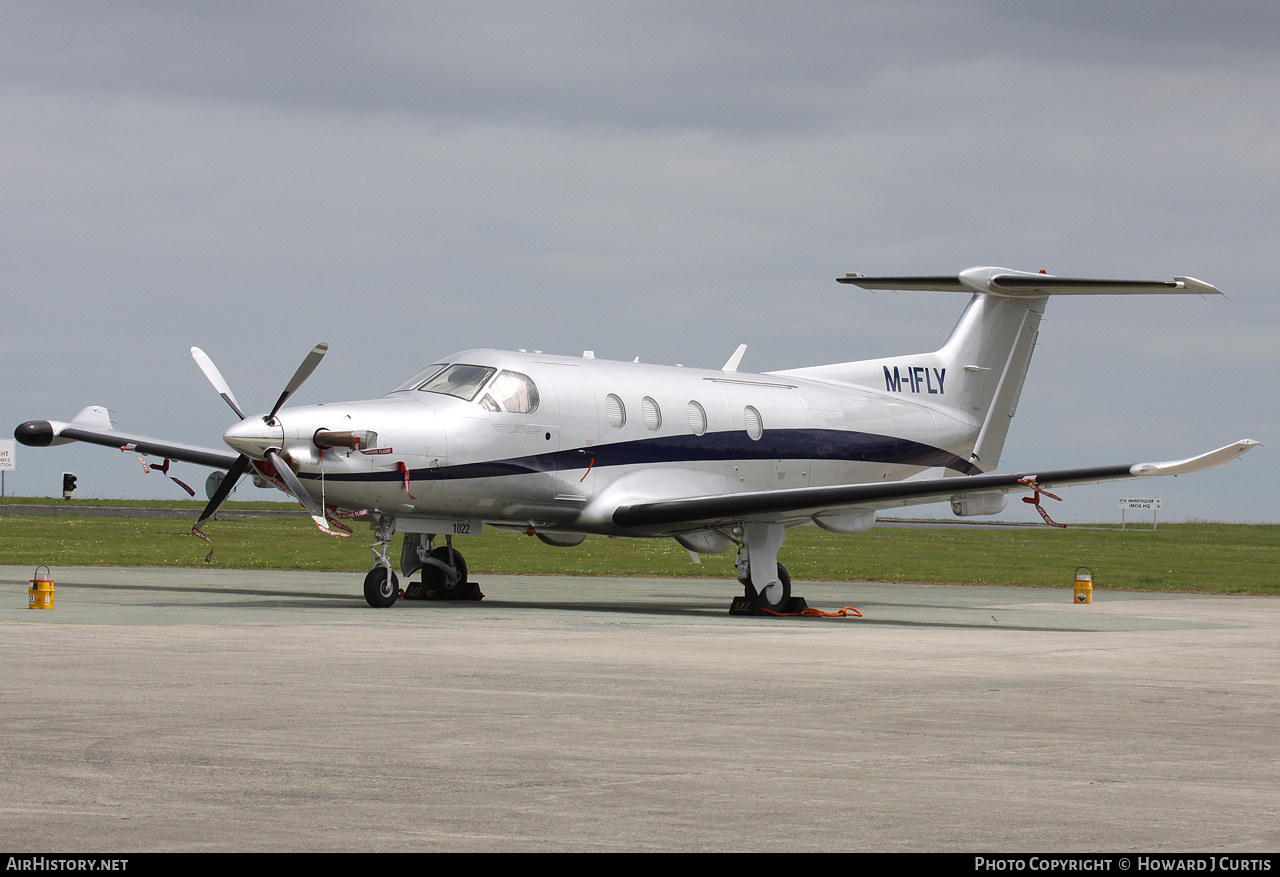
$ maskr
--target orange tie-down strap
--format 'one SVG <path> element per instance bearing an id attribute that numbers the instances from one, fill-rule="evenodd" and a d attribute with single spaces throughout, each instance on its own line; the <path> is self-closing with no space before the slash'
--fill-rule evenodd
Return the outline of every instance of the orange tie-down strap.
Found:
<path id="1" fill-rule="evenodd" d="M 784 613 L 762 608 L 764 613 L 780 617 L 863 617 L 862 613 L 854 607 L 847 606 L 835 612 L 827 612 L 810 607 L 804 609 L 797 613 Z"/>

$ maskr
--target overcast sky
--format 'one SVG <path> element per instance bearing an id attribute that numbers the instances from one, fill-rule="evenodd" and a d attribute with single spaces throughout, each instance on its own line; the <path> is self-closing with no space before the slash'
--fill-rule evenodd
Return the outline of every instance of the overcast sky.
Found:
<path id="1" fill-rule="evenodd" d="M 1249 437 L 1265 445 L 1219 471 L 1134 485 L 1075 488 L 1051 511 L 1063 520 L 1118 520 L 1116 497 L 1137 492 L 1163 498 L 1162 520 L 1278 521 L 1276 253 L 1280 234 L 1280 6 L 1272 2 L 689 2 L 1 2 L 0 22 L 0 238 L 5 330 L 0 338 L 0 423 L 69 418 L 89 403 L 109 406 L 120 429 L 216 447 L 232 418 L 187 353 L 196 344 L 214 358 L 247 410 L 267 409 L 312 344 L 328 340 L 331 352 L 295 403 L 374 397 L 454 350 L 492 346 L 718 368 L 745 341 L 744 370 L 760 371 L 936 349 L 964 307 L 963 295 L 866 293 L 833 282 L 841 273 L 953 273 L 973 264 L 1123 278 L 1202 277 L 1228 296 L 1052 299 L 1001 469 L 1010 470 L 1176 459 Z M 79 475 L 79 496 L 179 498 L 176 487 L 126 454 L 78 445 L 44 450 L 19 447 L 7 493 L 57 495 L 63 470 Z M 198 488 L 208 470 L 174 464 Z M 1031 507 L 1012 503 L 1007 518 L 1036 520 Z M 242 499 L 278 496 L 243 486 Z"/>

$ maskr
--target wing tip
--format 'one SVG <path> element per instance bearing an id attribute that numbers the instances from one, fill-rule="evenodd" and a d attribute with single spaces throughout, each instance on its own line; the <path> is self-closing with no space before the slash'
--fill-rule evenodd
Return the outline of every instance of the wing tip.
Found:
<path id="1" fill-rule="evenodd" d="M 1243 439 L 1234 443 L 1201 455 L 1181 460 L 1159 462 L 1135 463 L 1130 469 L 1130 473 L 1135 476 L 1176 475 L 1206 470 L 1220 466 L 1238 459 L 1246 453 L 1262 443 L 1252 439 Z"/>

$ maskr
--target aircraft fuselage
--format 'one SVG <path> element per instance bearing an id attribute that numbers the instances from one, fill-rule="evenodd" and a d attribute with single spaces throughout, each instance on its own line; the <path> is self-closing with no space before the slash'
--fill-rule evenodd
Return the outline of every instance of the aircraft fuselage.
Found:
<path id="1" fill-rule="evenodd" d="M 297 464 L 306 489 L 322 503 L 345 509 L 368 509 L 399 518 L 419 517 L 479 521 L 540 531 L 641 535 L 615 526 L 609 515 L 618 504 L 671 496 L 723 495 L 739 492 L 896 480 L 938 466 L 958 475 L 976 471 L 966 457 L 982 424 L 960 419 L 943 405 L 945 383 L 932 375 L 917 382 L 922 393 L 913 393 L 911 377 L 879 390 L 792 377 L 784 373 L 753 374 L 491 350 L 469 350 L 440 361 L 492 369 L 470 399 L 409 388 L 376 399 L 282 409 L 278 416 L 284 452 Z M 494 388 L 505 373 L 527 377 L 536 388 L 537 404 L 530 412 L 494 404 Z M 314 438 L 318 430 L 355 433 L 367 439 L 357 448 L 318 448 Z"/>

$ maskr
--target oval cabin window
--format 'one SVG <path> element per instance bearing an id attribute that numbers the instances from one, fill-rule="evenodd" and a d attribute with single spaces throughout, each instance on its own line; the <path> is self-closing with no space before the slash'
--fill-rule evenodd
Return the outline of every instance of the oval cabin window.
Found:
<path id="1" fill-rule="evenodd" d="M 701 404 L 696 401 L 690 401 L 688 404 L 688 417 L 691 430 L 696 435 L 700 436 L 706 433 L 708 427 L 707 416 L 705 410 Z"/>
<path id="2" fill-rule="evenodd" d="M 658 430 L 661 426 L 662 419 L 660 409 L 657 402 L 652 398 L 647 396 L 642 399 L 642 412 L 646 428 L 652 431 Z"/>
<path id="3" fill-rule="evenodd" d="M 625 407 L 621 399 L 615 394 L 608 394 L 605 399 L 606 412 L 609 423 L 615 428 L 620 428 L 624 425 L 626 420 Z"/>
<path id="4" fill-rule="evenodd" d="M 761 415 L 757 409 L 752 406 L 747 406 L 744 411 L 746 430 L 749 436 L 753 440 L 758 440 L 762 437 L 763 427 Z"/>

